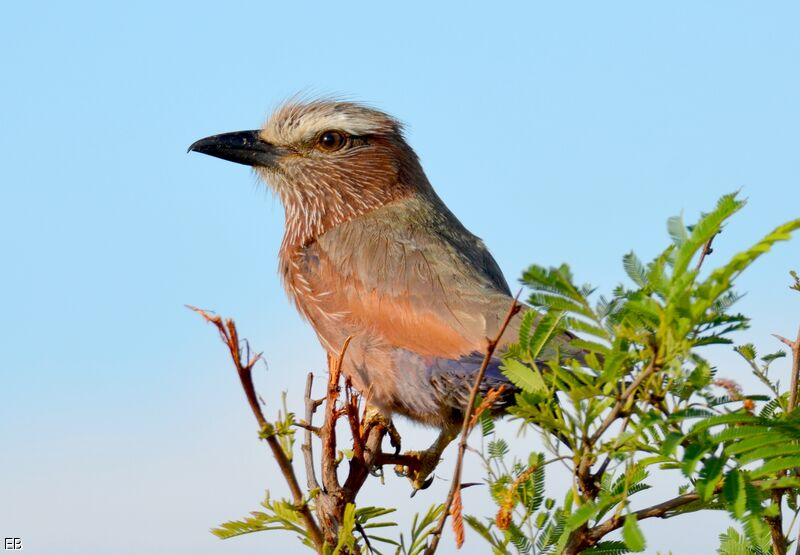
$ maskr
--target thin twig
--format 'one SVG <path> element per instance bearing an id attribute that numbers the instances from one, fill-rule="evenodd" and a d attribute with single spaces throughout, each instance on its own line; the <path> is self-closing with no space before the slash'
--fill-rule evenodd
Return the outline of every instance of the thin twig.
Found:
<path id="1" fill-rule="evenodd" d="M 359 532 L 362 537 L 366 547 L 367 547 L 367 553 L 371 554 L 374 553 L 373 549 L 368 536 L 362 524 L 357 521 L 355 523 L 355 529 Z"/>
<path id="2" fill-rule="evenodd" d="M 294 422 L 292 425 L 302 429 L 310 432 L 314 435 L 319 436 L 321 431 L 319 427 L 307 424 L 305 421 L 300 421 L 298 422 Z"/>
<path id="3" fill-rule="evenodd" d="M 305 409 L 305 425 L 304 441 L 301 447 L 303 453 L 306 470 L 307 484 L 309 491 L 314 491 L 319 489 L 319 484 L 316 477 L 314 463 L 312 445 L 312 434 L 319 434 L 319 428 L 313 427 L 312 422 L 313 416 L 319 403 L 311 398 L 313 383 L 313 373 L 309 372 L 307 378 L 304 397 Z"/>
<path id="4" fill-rule="evenodd" d="M 310 511 L 298 482 L 291 462 L 282 448 L 274 432 L 273 427 L 267 422 L 259 405 L 252 379 L 252 369 L 254 365 L 261 357 L 261 352 L 251 359 L 248 354 L 248 360 L 242 361 L 241 352 L 237 329 L 232 319 L 223 320 L 219 315 L 212 315 L 205 311 L 195 307 L 187 305 L 189 309 L 199 314 L 207 321 L 215 325 L 223 341 L 229 350 L 251 409 L 260 427 L 260 435 L 266 440 L 279 467 L 288 485 L 294 501 L 295 508 L 300 514 L 304 521 L 309 534 L 318 552 L 322 554 L 323 544 L 323 536 L 320 528 Z"/>
<path id="5" fill-rule="evenodd" d="M 596 472 L 592 474 L 592 480 L 596 483 L 600 482 L 611 461 L 612 457 L 611 455 L 607 455 L 604 461 Z M 623 421 L 618 435 L 613 444 L 612 451 L 615 451 L 618 447 L 619 440 L 626 429 L 630 421 L 630 416 L 626 416 Z"/>
<path id="6" fill-rule="evenodd" d="M 653 360 L 634 380 L 622 394 L 612 409 L 591 437 L 586 440 L 585 446 L 590 449 L 600 438 L 603 434 L 619 415 L 630 397 L 642 383 L 654 373 L 659 368 Z"/>
<path id="7" fill-rule="evenodd" d="M 451 485 L 444 507 L 436 527 L 430 535 L 432 540 L 425 550 L 425 555 L 433 555 L 437 549 L 444 527 L 455 497 L 460 488 L 461 474 L 468 436 L 470 431 L 470 423 L 476 399 L 487 368 L 497 346 L 513 317 L 521 310 L 521 305 L 517 302 L 521 291 L 514 298 L 510 308 L 494 340 L 489 340 L 483 361 L 477 374 L 471 390 L 469 399 L 465 408 L 460 439 L 458 446 L 458 452 Z"/>
<path id="8" fill-rule="evenodd" d="M 705 259 L 705 257 L 713 252 L 711 246 L 714 239 L 719 233 L 717 232 L 708 239 L 705 243 L 702 250 L 700 257 L 694 271 L 699 271 Z"/>
<path id="9" fill-rule="evenodd" d="M 345 383 L 345 409 L 353 440 L 353 457 L 360 459 L 364 459 L 364 448 L 363 439 L 361 433 L 361 425 L 359 414 L 358 396 L 354 394 L 351 379 L 346 376 Z"/>
<path id="10" fill-rule="evenodd" d="M 792 341 L 782 336 L 773 333 L 774 336 L 790 348 L 793 356 L 791 373 L 790 392 L 788 412 L 792 412 L 797 407 L 798 389 L 798 378 L 800 374 L 800 329 L 799 327 L 796 340 Z"/>

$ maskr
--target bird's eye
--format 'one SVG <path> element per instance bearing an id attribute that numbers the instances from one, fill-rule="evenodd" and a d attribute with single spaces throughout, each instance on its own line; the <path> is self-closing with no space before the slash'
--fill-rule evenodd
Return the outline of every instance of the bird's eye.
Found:
<path id="1" fill-rule="evenodd" d="M 343 133 L 336 131 L 326 131 L 320 135 L 317 142 L 319 147 L 323 150 L 331 152 L 338 150 L 344 146 L 346 142 L 346 138 Z"/>

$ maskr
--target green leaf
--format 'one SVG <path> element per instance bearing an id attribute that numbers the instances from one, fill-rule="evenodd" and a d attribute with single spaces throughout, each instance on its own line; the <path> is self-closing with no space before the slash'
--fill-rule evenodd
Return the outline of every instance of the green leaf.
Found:
<path id="1" fill-rule="evenodd" d="M 490 411 L 484 411 L 479 415 L 479 420 L 481 428 L 482 437 L 486 437 L 493 433 L 495 429 L 494 422 L 494 418 Z"/>
<path id="2" fill-rule="evenodd" d="M 527 393 L 536 394 L 544 396 L 547 392 L 547 387 L 538 369 L 534 369 L 512 358 L 505 358 L 501 367 L 502 373 L 515 385 Z"/>
<path id="3" fill-rule="evenodd" d="M 739 519 L 744 516 L 746 509 L 746 503 L 747 499 L 744 479 L 741 473 L 737 470 L 731 470 L 725 477 L 723 485 L 722 495 L 728 509 L 735 518 Z"/>
<path id="4" fill-rule="evenodd" d="M 667 219 L 667 231 L 674 244 L 679 247 L 687 241 L 688 235 L 682 216 L 674 216 Z"/>
<path id="5" fill-rule="evenodd" d="M 583 504 L 573 513 L 569 516 L 566 522 L 567 529 L 576 529 L 588 521 L 598 510 L 596 503 L 590 501 Z"/>
<path id="6" fill-rule="evenodd" d="M 752 462 L 761 460 L 765 461 L 772 460 L 778 457 L 785 456 L 795 456 L 800 457 L 800 445 L 794 443 L 790 443 L 785 439 L 783 444 L 764 446 L 747 452 L 739 457 L 739 464 L 744 465 Z"/>
<path id="7" fill-rule="evenodd" d="M 720 547 L 718 551 L 720 555 L 753 555 L 752 551 L 749 547 L 749 543 L 746 538 L 738 533 L 735 529 L 731 527 L 724 533 L 720 535 Z"/>
<path id="8" fill-rule="evenodd" d="M 623 256 L 623 268 L 627 274 L 635 284 L 641 288 L 645 288 L 647 281 L 647 273 L 646 269 L 635 253 L 631 251 L 627 254 Z"/>
<path id="9" fill-rule="evenodd" d="M 542 318 L 532 333 L 529 344 L 528 353 L 532 360 L 536 360 L 540 355 L 544 348 L 557 332 L 560 331 L 560 323 L 565 313 L 558 311 L 548 311 Z"/>
<path id="10" fill-rule="evenodd" d="M 629 549 L 634 552 L 641 552 L 645 550 L 646 546 L 645 538 L 638 525 L 637 520 L 635 515 L 633 513 L 626 515 L 622 533 L 624 542 Z"/>
<path id="11" fill-rule="evenodd" d="M 702 501 L 707 502 L 713 497 L 717 485 L 722 474 L 722 471 L 726 461 L 724 457 L 716 457 L 712 456 L 705 460 L 699 474 L 699 478 L 696 484 L 697 491 Z"/>
<path id="12" fill-rule="evenodd" d="M 683 438 L 683 434 L 675 432 L 669 432 L 664 439 L 662 443 L 660 453 L 665 456 L 669 456 L 673 454 Z"/>
<path id="13" fill-rule="evenodd" d="M 621 555 L 631 552 L 624 542 L 618 541 L 603 541 L 605 542 L 600 542 L 594 546 L 585 550 L 581 551 L 581 555 Z"/>
<path id="14" fill-rule="evenodd" d="M 527 350 L 528 348 L 531 328 L 537 316 L 538 316 L 536 310 L 529 310 L 524 313 L 519 326 L 519 343 L 523 350 Z"/>
<path id="15" fill-rule="evenodd" d="M 791 233 L 800 228 L 800 219 L 795 219 L 776 228 L 757 243 L 748 249 L 737 254 L 724 266 L 716 269 L 703 283 L 699 285 L 699 289 L 705 291 L 706 302 L 698 302 L 699 309 L 710 306 L 715 299 L 729 289 L 732 281 L 754 261 L 769 250 L 776 243 L 780 241 L 788 241 L 791 237 Z"/>
<path id="16" fill-rule="evenodd" d="M 764 476 L 783 470 L 785 470 L 796 467 L 800 467 L 800 456 L 792 456 L 788 457 L 781 457 L 771 460 L 760 467 L 754 470 L 750 474 L 752 478 L 758 478 Z"/>
<path id="17" fill-rule="evenodd" d="M 350 553 L 354 550 L 356 541 L 353 532 L 355 525 L 355 505 L 351 503 L 348 503 L 345 508 L 343 520 L 339 530 L 339 536 L 337 545 L 333 551 L 333 555 L 338 555 L 344 552 L 343 550 L 347 549 L 346 553 Z"/>
<path id="18" fill-rule="evenodd" d="M 723 222 L 742 207 L 746 203 L 736 199 L 736 193 L 731 193 L 720 198 L 714 210 L 708 214 L 704 215 L 693 228 L 690 237 L 683 236 L 675 257 L 673 268 L 675 275 L 683 274 L 687 269 L 692 259 L 705 244 L 719 232 Z"/>

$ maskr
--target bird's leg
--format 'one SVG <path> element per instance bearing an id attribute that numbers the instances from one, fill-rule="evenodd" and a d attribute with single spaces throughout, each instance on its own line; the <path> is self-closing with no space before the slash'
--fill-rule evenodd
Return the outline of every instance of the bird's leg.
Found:
<path id="1" fill-rule="evenodd" d="M 390 417 L 372 405 L 367 405 L 365 415 L 362 424 L 362 434 L 366 436 L 371 428 L 378 426 L 385 428 L 395 455 L 399 455 L 401 448 L 401 437 Z M 382 466 L 376 465 L 369 471 L 375 476 L 382 476 Z"/>
<path id="2" fill-rule="evenodd" d="M 412 457 L 418 460 L 419 464 L 416 469 L 401 465 L 395 466 L 395 472 L 399 475 L 408 477 L 412 484 L 413 491 L 412 498 L 420 489 L 425 489 L 431 485 L 433 478 L 431 475 L 441 460 L 442 453 L 446 448 L 458 434 L 458 430 L 449 428 L 444 428 L 431 446 L 426 451 L 411 451 L 404 453 L 404 456 Z"/>

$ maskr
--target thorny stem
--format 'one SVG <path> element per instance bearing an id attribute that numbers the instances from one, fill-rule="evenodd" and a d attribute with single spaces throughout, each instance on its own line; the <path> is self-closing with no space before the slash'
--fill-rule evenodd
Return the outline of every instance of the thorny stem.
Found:
<path id="1" fill-rule="evenodd" d="M 341 366 L 348 346 L 352 338 L 347 337 L 337 358 L 329 355 L 329 375 L 326 398 L 325 420 L 321 429 L 322 449 L 322 483 L 324 491 L 330 493 L 340 489 L 337 473 L 336 450 L 336 432 L 335 425 L 340 415 L 335 406 L 339 395 L 339 384 L 341 372 Z"/>
<path id="2" fill-rule="evenodd" d="M 458 447 L 458 452 L 450 489 L 436 527 L 430 534 L 432 539 L 425 551 L 425 555 L 434 555 L 442 535 L 443 529 L 457 493 L 460 489 L 461 483 L 461 474 L 465 452 L 467 447 L 467 440 L 470 430 L 470 423 L 476 399 L 488 365 L 503 334 L 514 316 L 522 309 L 518 301 L 521 290 L 514 298 L 507 314 L 494 340 L 489 340 L 482 364 L 475 378 L 465 410 Z"/>
<path id="3" fill-rule="evenodd" d="M 322 523 L 327 543 L 335 545 L 347 504 L 354 503 L 357 495 L 369 475 L 371 469 L 382 460 L 381 445 L 387 427 L 381 423 L 370 426 L 365 429 L 358 413 L 358 404 L 360 397 L 356 396 L 348 380 L 345 383 L 345 407 L 337 408 L 337 401 L 340 396 L 340 382 L 344 357 L 351 338 L 347 338 L 340 353 L 335 357 L 329 354 L 329 367 L 330 373 L 327 390 L 325 422 L 320 430 L 320 436 L 322 444 L 322 490 L 317 497 L 317 513 Z M 349 461 L 349 469 L 344 484 L 340 484 L 337 473 L 339 463 L 336 456 L 336 421 L 343 416 L 347 417 L 353 436 L 353 456 Z"/>
<path id="4" fill-rule="evenodd" d="M 195 307 L 187 305 L 189 309 L 199 314 L 207 321 L 216 326 L 223 341 L 229 350 L 251 409 L 260 427 L 260 434 L 267 442 L 289 487 L 296 509 L 300 514 L 312 539 L 318 552 L 322 554 L 323 544 L 323 536 L 320 528 L 310 511 L 295 475 L 291 462 L 282 448 L 272 428 L 266 420 L 259 404 L 252 379 L 252 368 L 261 357 L 260 353 L 246 361 L 242 361 L 241 352 L 237 329 L 232 319 L 223 320 L 219 315 L 212 315 L 207 312 Z"/>

